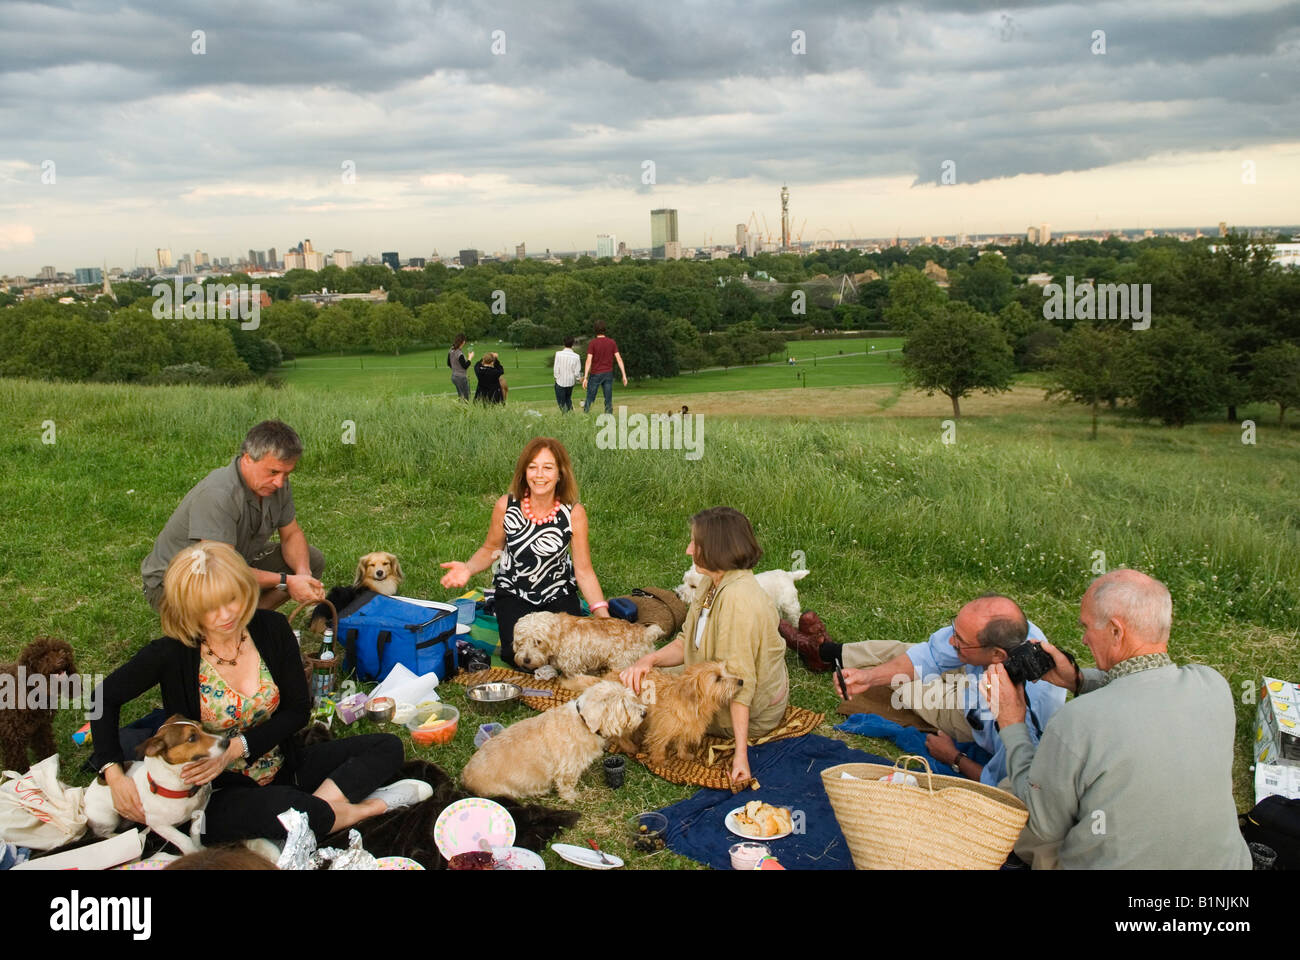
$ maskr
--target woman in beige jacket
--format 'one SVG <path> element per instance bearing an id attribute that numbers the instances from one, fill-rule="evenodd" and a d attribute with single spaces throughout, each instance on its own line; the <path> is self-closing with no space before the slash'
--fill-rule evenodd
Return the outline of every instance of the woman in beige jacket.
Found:
<path id="1" fill-rule="evenodd" d="M 642 679 L 649 670 L 707 661 L 722 661 L 729 672 L 744 679 L 743 685 L 730 705 L 714 717 L 708 732 L 737 740 L 731 775 L 734 784 L 751 779 L 747 752 L 748 740 L 765 735 L 779 725 L 787 708 L 789 692 L 784 643 L 777 630 L 779 615 L 774 603 L 757 582 L 752 571 L 762 554 L 747 517 L 730 507 L 715 507 L 696 514 L 691 520 L 691 539 L 687 551 L 698 571 L 711 579 L 710 589 L 699 591 L 688 612 L 681 632 L 672 642 L 644 657 L 621 673 L 621 679 L 639 693 Z"/>

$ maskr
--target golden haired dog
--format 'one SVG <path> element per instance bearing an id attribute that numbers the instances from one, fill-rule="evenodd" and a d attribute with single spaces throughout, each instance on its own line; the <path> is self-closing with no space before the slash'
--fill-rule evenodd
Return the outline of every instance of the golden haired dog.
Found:
<path id="1" fill-rule="evenodd" d="M 700 745 L 714 716 L 729 705 L 743 684 L 743 680 L 727 673 L 724 664 L 712 660 L 692 665 L 677 673 L 651 669 L 642 681 L 640 699 L 648 708 L 646 721 L 634 735 L 617 738 L 615 742 L 619 751 L 630 754 L 648 753 L 652 763 L 660 765 L 666 762 L 670 746 L 678 759 L 689 760 Z M 563 681 L 561 685 L 570 690 L 584 689 L 597 678 L 575 677 Z M 617 673 L 605 678 L 618 680 Z"/>
<path id="2" fill-rule="evenodd" d="M 568 676 L 609 671 L 620 671 L 654 650 L 654 641 L 663 635 L 663 629 L 656 625 L 643 626 L 615 618 L 580 617 L 562 613 L 538 612 L 520 618 L 514 629 L 514 651 L 516 665 L 535 671 L 539 679 L 548 679 L 557 675 Z"/>
<path id="3" fill-rule="evenodd" d="M 622 683 L 596 681 L 578 698 L 540 715 L 521 720 L 484 743 L 461 771 L 461 782 L 465 789 L 479 796 L 520 798 L 548 793 L 553 783 L 561 799 L 572 802 L 576 799 L 575 784 L 586 768 L 603 754 L 608 739 L 628 736 L 642 723 L 647 709 Z"/>
<path id="4" fill-rule="evenodd" d="M 404 578 L 399 559 L 393 554 L 376 550 L 359 558 L 352 585 L 334 587 L 327 594 L 326 598 L 340 614 L 361 593 L 367 590 L 388 596 L 396 595 Z M 328 610 L 322 605 L 318 605 L 311 615 L 309 627 L 313 632 L 319 633 L 323 631 L 328 621 Z"/>

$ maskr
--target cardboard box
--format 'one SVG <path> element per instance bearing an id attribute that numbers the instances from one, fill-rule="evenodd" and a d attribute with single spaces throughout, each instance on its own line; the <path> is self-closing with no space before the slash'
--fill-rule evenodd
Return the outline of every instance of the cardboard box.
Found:
<path id="1" fill-rule="evenodd" d="M 1300 766 L 1262 763 L 1257 763 L 1255 767 L 1255 802 L 1258 803 L 1268 796 L 1277 795 L 1289 798 L 1300 798 Z"/>
<path id="2" fill-rule="evenodd" d="M 1258 706 L 1254 756 L 1257 763 L 1267 764 L 1300 765 L 1300 685 L 1266 677 L 1261 684 Z"/>

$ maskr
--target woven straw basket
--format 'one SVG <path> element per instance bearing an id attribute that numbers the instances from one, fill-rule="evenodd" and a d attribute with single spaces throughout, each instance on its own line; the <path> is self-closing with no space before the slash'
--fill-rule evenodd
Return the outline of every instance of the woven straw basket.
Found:
<path id="1" fill-rule="evenodd" d="M 857 869 L 997 869 L 1005 862 L 1029 817 L 1024 803 L 1010 793 L 962 778 L 932 774 L 924 757 L 904 756 L 894 766 L 860 763 L 835 765 L 822 772 L 823 783 Z M 921 786 L 879 781 L 915 760 L 925 768 L 915 774 Z M 842 772 L 858 779 L 841 779 Z"/>

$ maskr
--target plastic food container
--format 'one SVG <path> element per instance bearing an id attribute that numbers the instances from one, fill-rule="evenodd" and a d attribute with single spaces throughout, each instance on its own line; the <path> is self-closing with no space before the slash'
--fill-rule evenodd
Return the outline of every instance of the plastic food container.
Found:
<path id="1" fill-rule="evenodd" d="M 770 856 L 770 849 L 767 845 L 756 842 L 743 842 L 732 845 L 729 849 L 732 870 L 756 870 L 761 860 Z"/>
<path id="2" fill-rule="evenodd" d="M 427 702 L 417 705 L 415 716 L 406 725 L 411 733 L 412 740 L 419 745 L 426 746 L 446 743 L 452 740 L 458 728 L 459 712 L 454 706 L 440 702 Z"/>
<path id="3" fill-rule="evenodd" d="M 663 849 L 666 845 L 665 837 L 668 826 L 668 819 L 663 815 L 656 812 L 640 813 L 630 821 L 631 846 L 639 852 L 653 853 Z"/>

